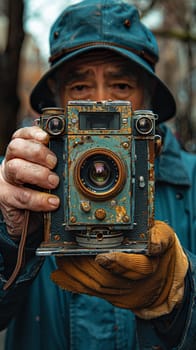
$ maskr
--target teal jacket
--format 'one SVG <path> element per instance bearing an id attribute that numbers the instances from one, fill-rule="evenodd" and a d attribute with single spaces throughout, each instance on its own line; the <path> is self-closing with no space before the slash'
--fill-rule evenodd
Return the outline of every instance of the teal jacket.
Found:
<path id="1" fill-rule="evenodd" d="M 189 258 L 190 266 L 186 279 L 186 291 L 182 305 L 178 310 L 174 310 L 172 314 L 155 320 L 147 321 L 136 319 L 131 311 L 115 307 L 103 299 L 70 293 L 59 289 L 50 279 L 50 274 L 55 268 L 55 257 L 47 257 L 44 261 L 34 255 L 34 249 L 38 243 L 38 238 L 34 236 L 34 241 L 28 241 L 26 251 L 26 264 L 17 280 L 10 290 L 4 292 L 2 286 L 14 265 L 18 246 L 8 236 L 2 219 L 0 223 L 1 232 L 0 237 L 0 325 L 1 329 L 8 327 L 5 349 L 10 350 L 104 350 L 122 350 L 173 349 L 188 350 L 195 349 L 196 339 L 196 255 L 196 198 L 196 157 L 183 151 L 169 130 L 163 125 L 164 139 L 164 149 L 156 164 L 156 180 L 155 217 L 168 223 L 175 229 Z"/>

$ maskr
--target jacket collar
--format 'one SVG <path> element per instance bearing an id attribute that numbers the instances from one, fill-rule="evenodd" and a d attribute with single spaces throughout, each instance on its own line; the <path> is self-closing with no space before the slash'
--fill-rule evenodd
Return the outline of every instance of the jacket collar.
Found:
<path id="1" fill-rule="evenodd" d="M 156 181 L 165 182 L 175 185 L 190 186 L 191 184 L 189 176 L 184 163 L 182 159 L 182 150 L 179 143 L 170 130 L 166 125 L 161 125 L 161 130 L 163 134 L 163 148 L 160 156 L 156 158 L 155 165 L 155 175 Z"/>

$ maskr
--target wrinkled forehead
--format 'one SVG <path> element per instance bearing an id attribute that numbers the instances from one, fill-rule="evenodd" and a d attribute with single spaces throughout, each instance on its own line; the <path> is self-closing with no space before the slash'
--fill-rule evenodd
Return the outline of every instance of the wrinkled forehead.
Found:
<path id="1" fill-rule="evenodd" d="M 128 73 L 135 76 L 136 77 L 141 77 L 142 74 L 146 75 L 145 74 L 145 73 L 137 64 L 130 60 L 118 54 L 111 50 L 99 50 L 95 49 L 80 55 L 71 61 L 67 62 L 66 63 L 60 70 L 60 73 L 69 74 L 70 72 L 77 71 L 82 69 L 87 68 L 92 65 L 97 66 L 104 64 L 107 64 L 109 67 L 119 69 L 124 74 Z"/>

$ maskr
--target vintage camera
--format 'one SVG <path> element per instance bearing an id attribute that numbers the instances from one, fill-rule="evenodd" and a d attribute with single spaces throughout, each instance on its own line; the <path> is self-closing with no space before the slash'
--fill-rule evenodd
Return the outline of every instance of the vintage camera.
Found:
<path id="1" fill-rule="evenodd" d="M 37 250 L 37 255 L 57 255 L 96 254 L 100 252 L 119 251 L 148 254 L 149 230 L 154 222 L 154 160 L 155 126 L 156 115 L 148 110 L 132 111 L 131 103 L 127 101 L 112 101 L 69 101 L 65 110 L 58 108 L 45 108 L 39 120 L 39 124 L 50 136 L 49 148 L 57 155 L 58 163 L 55 170 L 61 179 L 58 188 L 50 192 L 60 196 L 61 205 L 57 211 L 45 214 L 45 232 L 44 241 Z"/>

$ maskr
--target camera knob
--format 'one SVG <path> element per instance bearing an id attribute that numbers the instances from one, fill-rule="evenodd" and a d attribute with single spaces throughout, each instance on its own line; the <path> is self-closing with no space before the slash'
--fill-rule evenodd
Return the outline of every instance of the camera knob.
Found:
<path id="1" fill-rule="evenodd" d="M 91 210 L 91 206 L 89 201 L 82 201 L 80 205 L 82 210 L 85 212 L 89 212 Z"/>
<path id="2" fill-rule="evenodd" d="M 100 208 L 95 211 L 95 215 L 96 219 L 100 220 L 104 220 L 106 216 L 106 211 L 102 208 Z"/>

